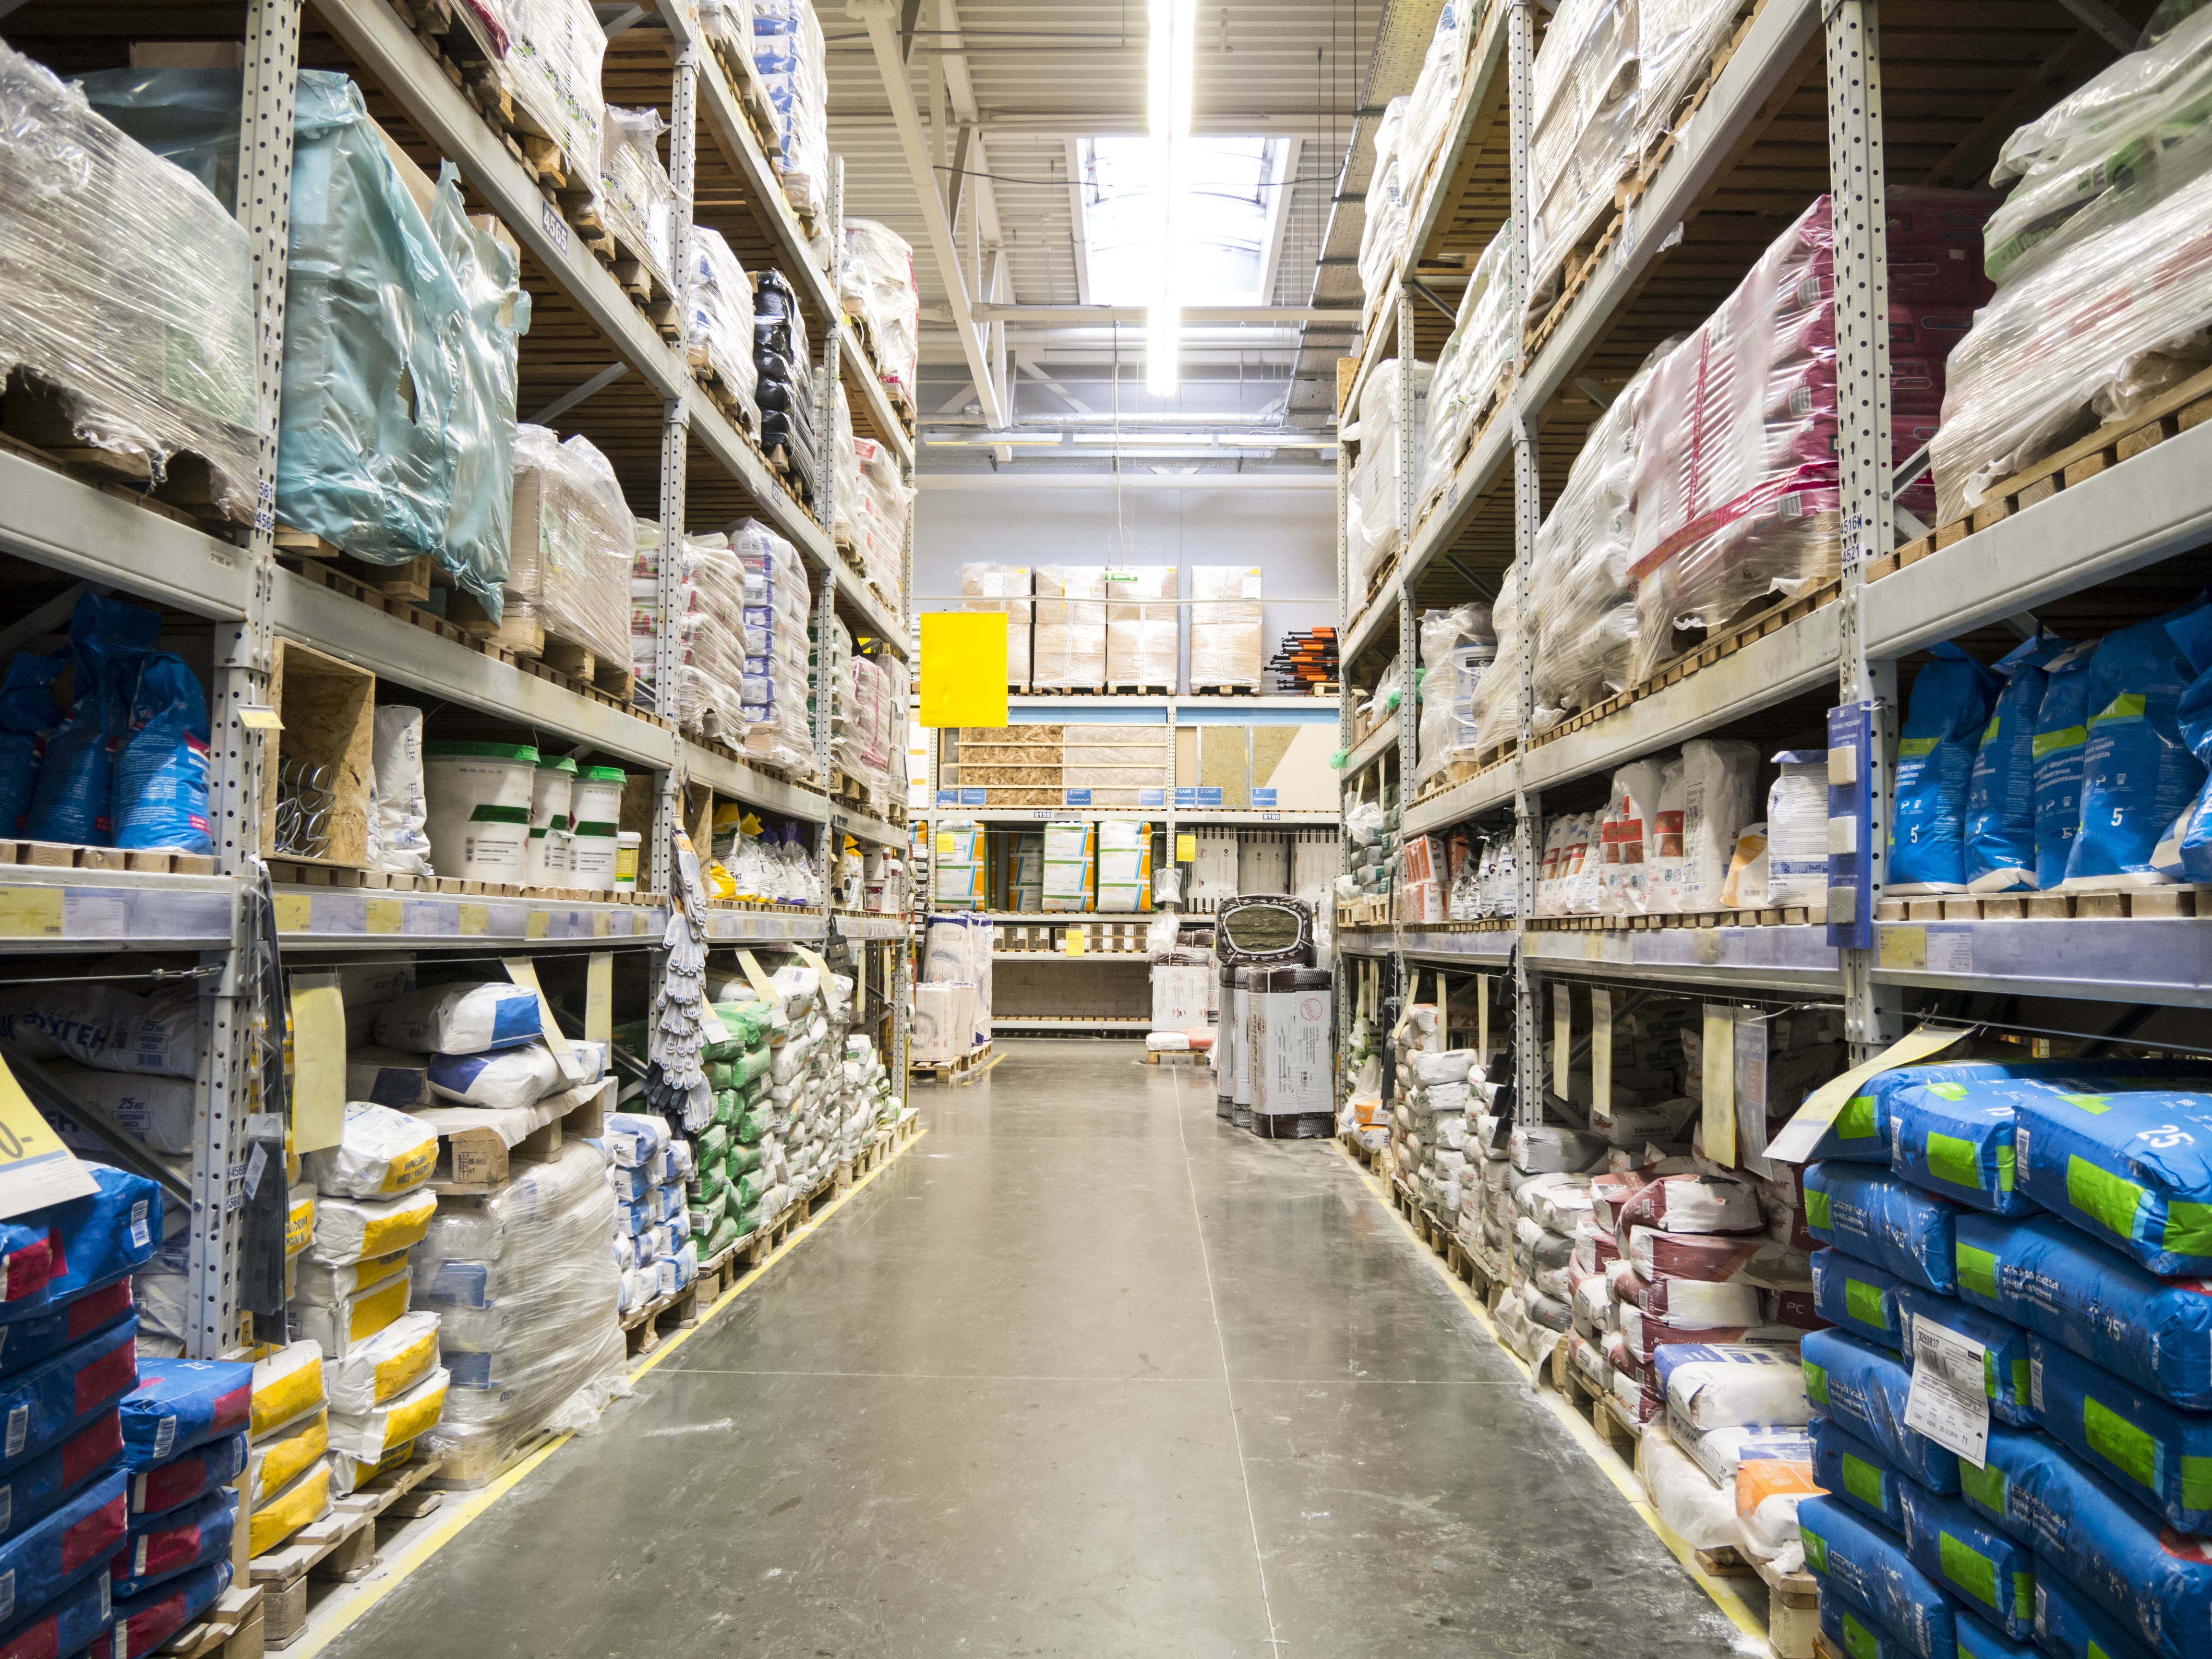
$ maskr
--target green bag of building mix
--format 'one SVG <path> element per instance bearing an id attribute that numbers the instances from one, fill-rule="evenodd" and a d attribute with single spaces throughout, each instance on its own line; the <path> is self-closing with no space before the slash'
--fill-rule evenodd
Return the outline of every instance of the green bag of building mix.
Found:
<path id="1" fill-rule="evenodd" d="M 2081 798 L 2081 830 L 2069 852 L 2064 886 L 2072 890 L 2159 885 L 2171 880 L 2154 864 L 2157 844 L 2206 783 L 2207 769 L 2181 738 L 2178 709 L 2182 693 L 2212 661 L 2212 608 L 2202 602 L 2106 635 L 2099 644 L 2091 668 Z"/>
<path id="2" fill-rule="evenodd" d="M 2212 1530 L 2212 1415 L 2184 1412 L 2038 1334 L 2030 1334 L 2032 1398 L 2039 1426 L 2137 1502 L 2163 1516 L 2174 1527 L 2190 1534 Z"/>
<path id="3" fill-rule="evenodd" d="M 2040 635 L 2022 644 L 1995 665 L 1995 672 L 2006 678 L 1977 748 L 1969 788 L 1965 838 L 1966 880 L 1969 891 L 1993 893 L 2034 887 L 2036 880 L 2034 769 L 2033 741 L 2050 662 L 2068 648 L 2064 641 Z"/>
<path id="4" fill-rule="evenodd" d="M 2027 1332 L 2009 1321 L 1994 1316 L 1961 1300 L 1907 1285 L 1900 1287 L 1898 1303 L 1903 1336 L 1903 1360 L 1909 1369 L 1916 1363 L 1917 1320 L 1932 1322 L 1980 1345 L 1984 1351 L 1984 1382 L 1992 1415 L 2001 1421 L 2023 1425 L 2033 1424 Z"/>
<path id="5" fill-rule="evenodd" d="M 1852 1163 L 1819 1163 L 1805 1165 L 1802 1179 L 1807 1227 L 1815 1238 L 1882 1267 L 1904 1281 L 1948 1294 L 1954 1287 L 1953 1226 L 1960 1208 L 1887 1170 Z"/>
<path id="6" fill-rule="evenodd" d="M 1937 1496 L 1908 1481 L 1901 1491 L 1906 1554 L 1925 1575 L 2008 1635 L 2019 1639 L 2033 1634 L 2036 1568 L 2031 1551 L 2004 1530 L 1982 1519 L 1955 1497 Z"/>
<path id="7" fill-rule="evenodd" d="M 2189 1088 L 2094 1093 L 2046 1085 L 2014 1088 L 2018 1182 L 2029 1198 L 2128 1254 L 2154 1273 L 2166 1276 L 2212 1274 L 2212 1089 Z"/>
<path id="8" fill-rule="evenodd" d="M 1831 1495 L 1807 1498 L 1799 1504 L 1797 1516 L 1807 1568 L 1820 1579 L 1823 1606 L 1834 1598 L 1875 1620 L 1920 1659 L 1948 1659 L 1955 1651 L 1955 1608 L 1948 1597 L 1910 1559 L 1901 1538 L 1857 1514 Z"/>
<path id="9" fill-rule="evenodd" d="M 1874 1446 L 1900 1470 L 1930 1490 L 1948 1493 L 1960 1490 L 1959 1461 L 1956 1455 L 1905 1425 L 1905 1418 L 1912 1374 L 1898 1356 L 1835 1329 L 1807 1333 L 1800 1349 L 1807 1395 L 1815 1411 L 1832 1417 L 1848 1431 Z"/>
<path id="10" fill-rule="evenodd" d="M 2199 1281 L 2164 1280 L 2053 1217 L 2038 1216 L 2009 1222 L 1979 1217 L 1961 1218 L 1956 1237 L 1961 1297 L 2038 1334 L 2186 1409 L 2212 1410 L 2212 1300 Z"/>

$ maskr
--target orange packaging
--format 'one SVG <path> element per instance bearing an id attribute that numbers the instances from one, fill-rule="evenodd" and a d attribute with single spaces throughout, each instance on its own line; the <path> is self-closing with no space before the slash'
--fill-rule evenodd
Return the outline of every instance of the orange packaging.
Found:
<path id="1" fill-rule="evenodd" d="M 1747 1460 L 1739 1463 L 1736 1473 L 1735 1506 L 1739 1516 L 1750 1516 L 1768 1498 L 1782 1495 L 1816 1496 L 1826 1492 L 1816 1484 L 1810 1463 L 1768 1460 Z"/>

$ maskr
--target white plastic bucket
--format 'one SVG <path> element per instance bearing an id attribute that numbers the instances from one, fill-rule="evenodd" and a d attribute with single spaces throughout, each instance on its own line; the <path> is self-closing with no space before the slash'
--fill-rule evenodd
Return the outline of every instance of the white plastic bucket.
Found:
<path id="1" fill-rule="evenodd" d="M 526 878 L 533 781 L 539 757 L 533 746 L 486 742 L 445 741 L 423 745 L 428 813 L 427 826 L 436 873 L 449 878 L 520 884 Z"/>
<path id="2" fill-rule="evenodd" d="M 593 766 L 580 769 L 573 782 L 570 795 L 571 867 L 569 885 L 587 891 L 612 891 L 617 884 L 616 868 L 619 842 L 618 821 L 625 775 L 618 768 Z"/>
<path id="3" fill-rule="evenodd" d="M 533 775 L 530 827 L 525 880 L 529 885 L 557 887 L 569 884 L 568 811 L 576 766 L 574 759 L 540 759 Z"/>

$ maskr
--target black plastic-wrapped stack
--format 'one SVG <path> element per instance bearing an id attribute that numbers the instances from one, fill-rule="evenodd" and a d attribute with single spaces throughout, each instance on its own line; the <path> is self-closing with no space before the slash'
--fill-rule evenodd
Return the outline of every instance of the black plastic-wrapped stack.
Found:
<path id="1" fill-rule="evenodd" d="M 771 270 L 760 273 L 755 285 L 755 359 L 758 375 L 757 398 L 762 412 L 762 444 L 771 462 L 779 465 L 799 495 L 811 505 L 818 450 L 814 419 L 814 392 L 805 328 L 794 291 L 779 272 Z"/>

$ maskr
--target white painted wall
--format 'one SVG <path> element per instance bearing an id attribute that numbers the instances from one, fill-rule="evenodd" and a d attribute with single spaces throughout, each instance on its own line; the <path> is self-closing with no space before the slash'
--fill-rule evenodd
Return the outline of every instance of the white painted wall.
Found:
<path id="1" fill-rule="evenodd" d="M 1286 632 L 1332 623 L 1336 606 L 1334 494 L 1332 488 L 1251 488 L 1248 474 L 1234 487 L 1157 487 L 1158 477 L 1121 493 L 1119 526 L 1110 480 L 1097 487 L 1023 486 L 1000 482 L 1000 476 L 924 475 L 916 513 L 915 580 L 920 611 L 957 609 L 962 563 L 1257 566 L 1263 573 L 1262 654 L 1272 656 Z M 1188 618 L 1182 631 L 1181 688 L 1188 687 Z"/>

